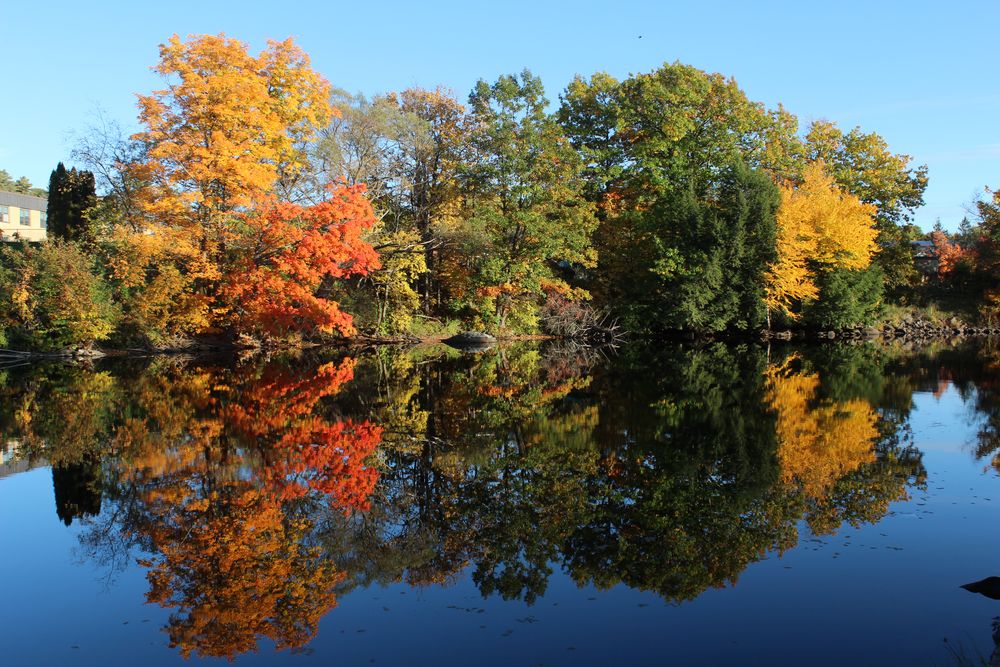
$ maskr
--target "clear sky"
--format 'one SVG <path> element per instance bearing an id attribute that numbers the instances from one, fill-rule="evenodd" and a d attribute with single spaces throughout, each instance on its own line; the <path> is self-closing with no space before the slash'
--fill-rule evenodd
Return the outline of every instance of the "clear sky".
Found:
<path id="1" fill-rule="evenodd" d="M 930 182 L 917 222 L 928 229 L 939 216 L 946 228 L 954 228 L 983 186 L 1000 186 L 1000 0 L 880 0 L 823 2 L 703 1 L 439 1 L 432 0 L 339 2 L 198 0 L 91 2 L 0 0 L 0 85 L 5 93 L 0 108 L 0 167 L 45 188 L 51 168 L 69 156 L 73 132 L 82 130 L 97 107 L 129 128 L 135 126 L 135 93 L 150 91 L 161 83 L 149 69 L 158 60 L 157 46 L 172 34 L 224 33 L 247 42 L 256 53 L 268 39 L 292 36 L 312 58 L 313 66 L 339 88 L 371 94 L 413 86 L 450 86 L 463 100 L 475 82 L 528 67 L 540 75 L 553 102 L 573 76 L 603 70 L 619 77 L 677 60 L 734 77 L 751 98 L 773 106 L 780 101 L 805 124 L 820 117 L 881 134 L 893 149 L 929 166 Z"/>

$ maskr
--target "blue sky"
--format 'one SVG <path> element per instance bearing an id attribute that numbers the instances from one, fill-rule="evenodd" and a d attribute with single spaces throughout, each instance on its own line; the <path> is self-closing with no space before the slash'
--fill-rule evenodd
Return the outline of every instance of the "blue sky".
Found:
<path id="1" fill-rule="evenodd" d="M 338 87 L 372 94 L 417 85 L 451 87 L 463 100 L 476 80 L 530 68 L 542 78 L 553 101 L 573 76 L 603 70 L 620 77 L 676 60 L 734 76 L 750 97 L 772 106 L 780 101 L 805 124 L 818 117 L 836 121 L 846 130 L 856 125 L 884 136 L 894 151 L 909 154 L 930 168 L 930 184 L 916 221 L 928 229 L 939 216 L 947 228 L 954 228 L 977 193 L 986 185 L 1000 186 L 1000 87 L 998 83 L 1000 1 L 869 0 L 865 2 L 639 2 L 631 1 L 436 2 L 430 0 L 403 2 L 270 2 L 214 0 L 153 2 L 86 2 L 0 0 L 0 81 L 5 92 L 0 109 L 0 168 L 44 186 L 55 163 L 68 159 L 73 132 L 83 130 L 97 107 L 129 128 L 135 124 L 135 93 L 150 91 L 161 83 L 148 69 L 157 61 L 157 45 L 173 34 L 226 33 L 260 50 L 267 39 L 291 36 L 311 55 L 314 67 Z"/>

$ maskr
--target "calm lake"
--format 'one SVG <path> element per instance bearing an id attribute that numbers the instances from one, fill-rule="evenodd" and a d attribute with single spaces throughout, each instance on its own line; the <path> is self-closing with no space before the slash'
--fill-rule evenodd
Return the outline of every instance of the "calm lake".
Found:
<path id="1" fill-rule="evenodd" d="M 923 348 L 878 344 L 812 346 L 630 344 L 607 353 L 552 344 L 513 345 L 469 355 L 441 346 L 353 354 L 329 352 L 246 360 L 211 358 L 100 362 L 92 366 L 26 365 L 0 370 L 0 621 L 3 665 L 161 665 L 230 659 L 241 665 L 304 664 L 551 665 L 924 665 L 987 664 L 994 649 L 991 626 L 1000 601 L 959 587 L 1000 572 L 1000 345 L 982 341 Z"/>

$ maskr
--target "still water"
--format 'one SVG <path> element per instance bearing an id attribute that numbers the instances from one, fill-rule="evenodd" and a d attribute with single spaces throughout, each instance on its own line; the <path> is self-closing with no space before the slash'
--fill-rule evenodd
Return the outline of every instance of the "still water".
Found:
<path id="1" fill-rule="evenodd" d="M 169 359 L 105 362 L 89 367 L 30 365 L 0 370 L 0 623 L 3 665 L 162 665 L 231 659 L 238 664 L 439 665 L 801 665 L 988 664 L 992 651 L 991 620 L 1000 614 L 1000 601 L 959 588 L 1000 572 L 1000 348 L 980 343 L 919 349 L 877 345 L 831 345 L 807 348 L 744 345 L 628 346 L 604 353 L 557 345 L 515 345 L 472 355 L 440 347 L 258 359 Z"/>

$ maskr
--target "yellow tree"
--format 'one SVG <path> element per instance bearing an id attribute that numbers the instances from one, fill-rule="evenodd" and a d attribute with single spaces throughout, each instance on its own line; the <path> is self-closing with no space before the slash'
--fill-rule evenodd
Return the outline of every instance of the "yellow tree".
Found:
<path id="1" fill-rule="evenodd" d="M 876 250 L 875 207 L 840 189 L 821 161 L 817 160 L 805 168 L 801 184 L 786 183 L 780 186 L 782 200 L 777 214 L 778 234 L 777 246 L 778 259 L 768 271 L 766 304 L 769 310 L 778 310 L 793 318 L 798 316 L 792 311 L 796 303 L 818 297 L 818 291 L 814 279 L 816 269 L 864 269 L 869 265 Z"/>
<path id="2" fill-rule="evenodd" d="M 137 172 L 147 184 L 140 199 L 145 212 L 157 220 L 173 223 L 210 223 L 220 214 L 251 205 L 259 196 L 270 191 L 280 178 L 290 178 L 304 167 L 307 159 L 302 147 L 334 112 L 329 104 L 330 83 L 311 69 L 309 59 L 290 39 L 280 42 L 269 41 L 269 47 L 256 57 L 249 54 L 245 44 L 221 34 L 192 37 L 184 43 L 176 34 L 160 49 L 160 63 L 153 69 L 168 80 L 168 87 L 139 97 L 140 121 L 147 129 L 133 136 L 147 146 L 147 159 L 137 166 Z"/>

